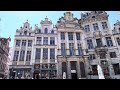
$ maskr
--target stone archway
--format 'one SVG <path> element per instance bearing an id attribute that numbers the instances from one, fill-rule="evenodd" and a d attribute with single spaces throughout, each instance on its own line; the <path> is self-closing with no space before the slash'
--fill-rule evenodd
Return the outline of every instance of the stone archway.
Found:
<path id="1" fill-rule="evenodd" d="M 62 76 L 65 71 L 66 74 L 66 79 L 67 77 L 67 66 L 66 62 L 62 62 Z"/>

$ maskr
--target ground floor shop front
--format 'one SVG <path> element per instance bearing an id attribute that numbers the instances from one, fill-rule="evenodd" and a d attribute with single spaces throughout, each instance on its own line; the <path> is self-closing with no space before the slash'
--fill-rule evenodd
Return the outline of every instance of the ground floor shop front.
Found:
<path id="1" fill-rule="evenodd" d="M 57 77 L 57 71 L 56 64 L 36 64 L 32 65 L 28 65 L 30 66 L 24 65 L 20 65 L 12 66 L 11 64 L 9 71 L 9 78 L 12 79 L 56 79 Z"/>

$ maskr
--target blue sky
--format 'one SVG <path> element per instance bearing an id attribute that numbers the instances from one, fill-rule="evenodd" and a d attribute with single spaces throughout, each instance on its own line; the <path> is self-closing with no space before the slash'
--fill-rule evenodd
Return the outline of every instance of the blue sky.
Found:
<path id="1" fill-rule="evenodd" d="M 42 19 L 43 21 L 46 16 L 50 19 L 48 20 L 50 20 L 54 23 L 52 24 L 56 24 L 56 23 L 59 18 L 60 17 L 64 15 L 62 14 L 66 11 L 0 11 L 0 19 L 1 17 L 0 26 L 0 36 L 2 37 L 6 37 L 6 38 L 10 36 L 12 41 L 11 41 L 10 46 L 11 48 L 13 46 L 14 36 L 17 28 L 18 30 L 22 25 L 23 27 L 23 24 L 27 19 L 28 21 L 33 28 L 34 28 L 34 25 L 37 24 L 39 25 L 37 26 L 40 26 L 40 22 Z M 119 15 L 118 11 L 107 11 L 107 12 L 109 15 L 109 21 L 112 28 L 113 26 L 113 24 L 118 20 L 120 20 L 120 13 Z M 74 17 L 78 17 L 76 18 L 80 19 L 80 13 L 82 12 L 78 11 L 71 11 L 74 15 Z"/>

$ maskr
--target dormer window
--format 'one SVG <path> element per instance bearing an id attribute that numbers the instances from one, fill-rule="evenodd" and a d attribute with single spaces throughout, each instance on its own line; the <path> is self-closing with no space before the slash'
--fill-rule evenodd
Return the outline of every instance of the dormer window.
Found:
<path id="1" fill-rule="evenodd" d="M 120 32 L 120 27 L 119 29 L 119 34 Z"/>
<path id="2" fill-rule="evenodd" d="M 51 34 L 54 34 L 54 31 L 52 29 Z"/>
<path id="3" fill-rule="evenodd" d="M 38 33 L 41 33 L 41 31 L 42 30 L 38 29 Z"/>
<path id="4" fill-rule="evenodd" d="M 29 33 L 29 36 L 31 36 L 31 33 Z"/>
<path id="5" fill-rule="evenodd" d="M 26 27 L 27 29 L 27 26 Z"/>
<path id="6" fill-rule="evenodd" d="M 27 35 L 27 31 L 24 31 L 24 35 Z"/>
<path id="7" fill-rule="evenodd" d="M 22 35 L 22 33 L 19 34 Z"/>
<path id="8" fill-rule="evenodd" d="M 47 34 L 48 33 L 48 29 L 46 27 L 44 33 Z"/>
<path id="9" fill-rule="evenodd" d="M 92 18 L 95 18 L 95 16 L 92 16 Z"/>

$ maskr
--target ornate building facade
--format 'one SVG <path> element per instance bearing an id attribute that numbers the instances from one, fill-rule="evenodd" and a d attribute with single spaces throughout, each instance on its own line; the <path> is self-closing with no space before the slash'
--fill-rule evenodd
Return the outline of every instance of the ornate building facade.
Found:
<path id="1" fill-rule="evenodd" d="M 63 77 L 63 73 L 65 72 L 67 77 L 65 77 L 69 79 L 80 78 L 85 78 L 87 77 L 86 72 L 87 71 L 85 67 L 86 63 L 85 62 L 87 61 L 87 57 L 85 56 L 86 54 L 84 46 L 85 45 L 84 40 L 84 34 L 83 29 L 79 23 L 79 20 L 76 18 L 74 18 L 72 13 L 70 12 L 66 12 L 63 17 L 61 17 L 57 23 L 58 35 L 58 53 L 57 57 L 58 63 L 58 78 L 62 79 Z"/>
<path id="2" fill-rule="evenodd" d="M 7 77 L 9 73 L 9 65 L 8 64 L 9 60 L 8 55 L 9 57 L 9 44 L 11 40 L 10 38 L 4 38 L 0 37 L 0 78 L 5 78 L 3 79 L 7 78 Z"/>
<path id="3" fill-rule="evenodd" d="M 32 77 L 36 79 L 41 78 L 47 78 L 45 77 L 51 78 L 56 77 L 57 72 L 56 68 L 57 69 L 56 65 L 57 61 L 56 57 L 57 53 L 56 54 L 57 50 L 57 30 L 52 26 L 52 22 L 48 20 L 47 16 L 43 22 L 43 19 L 40 23 L 41 27 L 38 27 L 38 25 L 35 25 L 35 29 L 33 31 L 32 28 L 28 22 L 28 21 L 23 24 L 25 25 L 18 30 L 16 32 L 14 43 L 12 62 L 12 65 L 10 65 L 11 69 L 10 70 L 11 74 L 9 75 L 12 76 L 11 78 L 15 77 L 13 78 L 32 78 Z M 14 71 L 15 73 L 12 72 Z"/>
<path id="4" fill-rule="evenodd" d="M 108 18 L 110 16 L 104 11 L 90 11 L 92 12 L 81 13 L 81 18 L 79 19 L 75 18 L 71 12 L 65 12 L 63 17 L 59 18 L 56 25 L 54 26 L 53 26 L 51 21 L 49 21 L 47 17 L 43 20 L 40 23 L 41 26 L 35 25 L 34 31 L 28 22 L 28 21 L 23 24 L 25 25 L 18 30 L 16 30 L 16 32 L 13 49 L 12 56 L 12 65 L 10 65 L 10 74 L 11 78 L 15 77 L 22 78 L 22 77 L 27 78 L 32 78 L 36 79 L 45 78 L 55 78 L 62 79 L 63 77 L 63 73 L 65 73 L 67 79 L 76 79 L 80 78 L 89 79 L 98 79 L 98 76 L 97 65 L 100 65 L 103 71 L 105 78 L 115 78 L 120 79 L 120 68 L 119 70 L 120 62 L 120 51 L 119 53 L 120 47 L 119 48 L 120 42 L 120 23 L 118 20 L 114 27 L 113 31 L 110 26 Z"/>
<path id="5" fill-rule="evenodd" d="M 112 32 L 112 30 L 110 26 L 108 18 L 108 14 L 104 11 L 91 11 L 93 12 L 84 13 L 86 14 L 81 14 L 81 18 L 80 22 L 82 26 L 83 28 L 84 26 L 84 32 L 85 40 L 84 40 L 86 44 L 87 52 L 88 56 L 89 54 L 88 62 L 89 60 L 90 70 L 92 73 L 89 75 L 91 76 L 90 78 L 94 79 L 98 79 L 97 65 L 100 65 L 102 68 L 103 72 L 105 76 L 105 78 L 120 78 L 120 77 L 115 74 L 115 64 L 119 62 L 120 55 L 118 54 L 120 54 L 114 38 L 114 36 Z"/>

